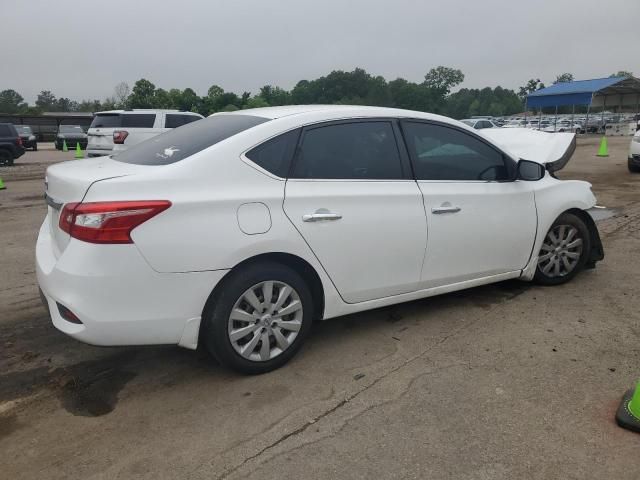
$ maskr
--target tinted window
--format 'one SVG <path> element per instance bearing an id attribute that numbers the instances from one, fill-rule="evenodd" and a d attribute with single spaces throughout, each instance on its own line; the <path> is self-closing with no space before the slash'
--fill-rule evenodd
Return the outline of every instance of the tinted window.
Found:
<path id="1" fill-rule="evenodd" d="M 30 127 L 28 126 L 18 125 L 14 125 L 14 126 L 18 132 L 18 133 L 23 134 L 31 134 L 32 132 Z"/>
<path id="2" fill-rule="evenodd" d="M 115 113 L 111 114 L 97 114 L 93 119 L 90 128 L 116 128 L 121 126 L 121 119 L 119 113 Z"/>
<path id="3" fill-rule="evenodd" d="M 408 148 L 413 161 L 416 178 L 420 180 L 504 180 L 508 179 L 508 174 L 502 154 L 487 144 L 472 136 L 456 129 L 437 125 L 421 123 L 408 122 L 403 125 Z"/>
<path id="4" fill-rule="evenodd" d="M 15 136 L 8 125 L 1 125 L 0 123 L 0 136 L 5 137 L 10 137 Z"/>
<path id="5" fill-rule="evenodd" d="M 340 179 L 399 179 L 403 178 L 399 155 L 391 123 L 379 121 L 380 122 L 362 122 L 333 125 L 311 129 L 305 132 L 302 144 L 295 162 L 292 178 Z"/>
<path id="6" fill-rule="evenodd" d="M 285 133 L 262 144 L 249 151 L 245 156 L 267 171 L 279 177 L 285 178 L 288 174 L 291 159 L 293 155 L 299 135 L 300 130 L 299 129 Z"/>
<path id="7" fill-rule="evenodd" d="M 106 114 L 99 114 L 95 116 L 91 124 L 90 128 L 122 128 L 126 127 L 131 128 L 152 128 L 155 122 L 156 114 L 152 113 L 127 113 L 123 114 L 119 113 L 108 113 Z"/>
<path id="8" fill-rule="evenodd" d="M 165 123 L 165 128 L 176 128 L 200 119 L 200 117 L 194 115 L 182 114 L 166 114 Z"/>
<path id="9" fill-rule="evenodd" d="M 70 125 L 61 125 L 60 128 L 60 133 L 75 134 L 83 134 L 84 132 L 80 126 Z"/>
<path id="10" fill-rule="evenodd" d="M 249 115 L 235 114 L 231 115 L 215 115 L 170 131 L 138 144 L 112 157 L 115 160 L 127 163 L 146 165 L 164 165 L 177 162 L 232 136 L 269 120 L 268 119 Z"/>
<path id="11" fill-rule="evenodd" d="M 151 128 L 154 126 L 156 115 L 154 114 L 130 114 L 121 114 L 121 127 L 142 128 Z"/>

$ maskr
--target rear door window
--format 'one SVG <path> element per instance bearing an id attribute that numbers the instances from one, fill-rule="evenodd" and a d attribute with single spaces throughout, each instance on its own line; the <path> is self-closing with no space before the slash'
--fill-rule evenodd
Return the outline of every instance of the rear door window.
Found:
<path id="1" fill-rule="evenodd" d="M 155 122 L 156 114 L 140 114 L 134 113 L 128 114 L 124 113 L 126 114 L 122 114 L 121 127 L 126 128 L 126 127 L 133 128 L 153 128 Z"/>
<path id="2" fill-rule="evenodd" d="M 326 179 L 403 179 L 403 172 L 395 137 L 391 123 L 387 121 L 364 121 L 324 126 L 307 130 L 296 158 L 291 178 Z"/>
<path id="3" fill-rule="evenodd" d="M 177 114 L 167 113 L 165 121 L 165 128 L 176 128 L 181 126 L 201 119 L 201 118 L 195 115 L 181 114 Z"/>
<path id="4" fill-rule="evenodd" d="M 9 137 L 13 136 L 13 133 L 8 125 L 0 125 L 0 136 L 3 137 Z"/>
<path id="5" fill-rule="evenodd" d="M 166 165 L 180 161 L 217 143 L 267 121 L 269 119 L 256 116 L 237 114 L 215 115 L 167 132 L 140 143 L 112 157 L 115 160 L 126 163 L 144 165 Z"/>

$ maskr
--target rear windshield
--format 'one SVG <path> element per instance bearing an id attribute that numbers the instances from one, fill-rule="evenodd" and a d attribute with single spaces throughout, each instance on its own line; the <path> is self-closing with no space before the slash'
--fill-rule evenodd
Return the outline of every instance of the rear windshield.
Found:
<path id="1" fill-rule="evenodd" d="M 180 161 L 219 142 L 267 121 L 268 119 L 255 116 L 236 114 L 230 115 L 218 115 L 206 118 L 180 127 L 152 138 L 111 157 L 115 160 L 126 163 L 144 165 L 166 165 Z"/>
<path id="2" fill-rule="evenodd" d="M 97 114 L 94 118 L 89 128 L 152 128 L 155 122 L 156 114 L 152 113 L 105 113 L 103 114 Z"/>
<path id="3" fill-rule="evenodd" d="M 17 125 L 15 125 L 16 130 L 20 133 L 27 134 L 31 134 L 32 132 L 29 126 Z"/>

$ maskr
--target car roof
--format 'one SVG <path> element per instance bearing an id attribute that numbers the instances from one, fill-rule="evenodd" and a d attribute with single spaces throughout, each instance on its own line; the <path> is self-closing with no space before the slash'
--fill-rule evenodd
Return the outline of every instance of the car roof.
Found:
<path id="1" fill-rule="evenodd" d="M 293 105 L 289 106 L 267 107 L 241 110 L 230 112 L 220 112 L 212 115 L 253 115 L 273 120 L 286 117 L 297 116 L 313 116 L 316 120 L 320 117 L 325 117 L 328 119 L 335 119 L 336 117 L 349 118 L 377 117 L 410 118 L 432 120 L 455 125 L 460 125 L 459 121 L 443 116 L 424 112 L 392 108 L 351 105 Z"/>
<path id="2" fill-rule="evenodd" d="M 117 110 L 112 110 L 96 112 L 95 115 L 104 114 L 115 114 L 126 113 L 131 114 L 158 113 L 177 113 L 195 115 L 200 115 L 196 112 L 182 111 L 175 109 L 131 109 L 133 110 L 115 109 Z"/>

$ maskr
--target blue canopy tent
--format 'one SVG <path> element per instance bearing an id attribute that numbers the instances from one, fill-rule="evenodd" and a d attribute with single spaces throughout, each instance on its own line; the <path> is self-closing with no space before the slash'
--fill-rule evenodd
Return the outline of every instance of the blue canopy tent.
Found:
<path id="1" fill-rule="evenodd" d="M 557 106 L 587 106 L 587 122 L 591 107 L 601 106 L 603 111 L 605 107 L 635 107 L 636 114 L 640 109 L 640 79 L 633 77 L 611 77 L 597 79 L 568 82 L 560 82 L 527 95 L 526 102 L 526 108 L 539 108 L 541 112 L 544 107 L 555 107 L 557 112 Z"/>

